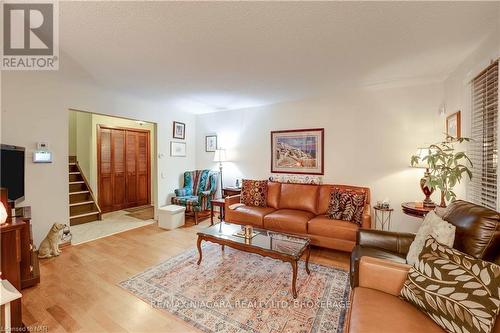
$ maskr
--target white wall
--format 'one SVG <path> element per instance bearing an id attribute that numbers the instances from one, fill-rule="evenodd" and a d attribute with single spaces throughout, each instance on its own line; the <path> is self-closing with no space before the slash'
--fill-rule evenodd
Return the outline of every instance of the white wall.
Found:
<path id="1" fill-rule="evenodd" d="M 197 132 L 197 147 L 196 160 L 197 168 L 216 168 L 216 164 L 211 161 L 213 153 L 205 153 L 204 140 L 205 134 L 218 134 L 219 145 L 227 149 L 228 159 L 232 160 L 224 166 L 224 185 L 233 185 L 235 178 L 265 179 L 270 176 L 270 130 L 325 127 L 325 168 L 324 183 L 363 185 L 371 188 L 373 202 L 389 198 L 395 211 L 392 220 L 392 231 L 415 231 L 421 220 L 404 215 L 401 211 L 400 204 L 405 201 L 423 200 L 419 185 L 424 170 L 408 168 L 410 157 L 420 145 L 442 139 L 444 120 L 437 114 L 443 95 L 441 83 L 397 88 L 345 89 L 327 97 L 245 110 L 199 115 L 196 120 Z M 435 201 L 440 199 L 435 195 Z"/>
<path id="2" fill-rule="evenodd" d="M 85 75 L 74 68 L 67 69 L 71 65 L 69 59 L 61 58 L 62 70 L 54 72 L 2 72 L 2 142 L 27 147 L 26 166 L 26 198 L 23 204 L 32 206 L 34 242 L 38 245 L 54 222 L 68 223 L 69 218 L 68 199 L 68 126 L 69 108 L 144 120 L 157 123 L 157 152 L 165 157 L 158 159 L 158 177 L 157 204 L 161 206 L 168 203 L 174 189 L 179 186 L 182 172 L 193 168 L 195 161 L 194 145 L 195 119 L 193 115 L 175 112 L 145 101 L 105 90 L 94 84 L 80 84 L 75 82 Z M 169 144 L 172 136 L 172 120 L 186 122 L 187 158 L 170 157 Z M 50 164 L 31 164 L 31 156 L 37 141 L 47 141 L 53 153 L 54 162 Z"/>
<path id="3" fill-rule="evenodd" d="M 471 115 L 470 100 L 471 93 L 470 88 L 470 83 L 472 79 L 491 63 L 491 61 L 500 58 L 500 40 L 499 38 L 500 30 L 497 33 L 485 38 L 479 47 L 445 80 L 444 84 L 445 102 L 447 115 L 451 114 L 459 110 L 461 110 L 462 136 L 466 137 L 470 136 Z M 459 197 L 466 198 L 467 181 L 457 186 L 456 192 Z M 497 197 L 500 199 L 500 195 Z"/>

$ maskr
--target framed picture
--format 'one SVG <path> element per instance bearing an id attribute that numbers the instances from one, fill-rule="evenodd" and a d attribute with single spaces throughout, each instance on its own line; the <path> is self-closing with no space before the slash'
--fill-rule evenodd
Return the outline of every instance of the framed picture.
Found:
<path id="1" fill-rule="evenodd" d="M 176 139 L 180 139 L 184 140 L 185 138 L 185 123 L 174 121 L 173 124 L 173 138 Z"/>
<path id="2" fill-rule="evenodd" d="M 457 139 L 461 137 L 461 111 L 457 111 L 446 118 L 446 135 L 448 139 L 453 138 Z"/>
<path id="3" fill-rule="evenodd" d="M 171 151 L 171 156 L 180 157 L 185 157 L 186 155 L 186 143 L 182 142 L 179 142 L 171 141 L 171 145 L 170 149 Z"/>
<path id="4" fill-rule="evenodd" d="M 277 173 L 300 174 L 309 174 L 324 175 L 324 128 L 317 128 L 315 129 L 305 129 L 293 130 L 271 131 L 271 173 Z"/>
<path id="5" fill-rule="evenodd" d="M 217 148 L 217 136 L 215 135 L 209 135 L 205 137 L 205 140 L 206 152 L 215 152 Z"/>

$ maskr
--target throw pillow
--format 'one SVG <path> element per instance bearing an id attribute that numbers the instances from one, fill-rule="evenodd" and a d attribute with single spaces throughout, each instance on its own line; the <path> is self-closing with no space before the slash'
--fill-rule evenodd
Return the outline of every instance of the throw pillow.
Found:
<path id="1" fill-rule="evenodd" d="M 356 223 L 360 225 L 362 224 L 362 217 L 365 204 L 365 193 L 361 191 L 357 191 L 346 189 L 334 188 L 330 196 L 329 208 L 327 212 L 329 218 L 332 219 L 348 221 Z"/>
<path id="2" fill-rule="evenodd" d="M 434 237 L 438 242 L 448 246 L 453 246 L 456 227 L 440 218 L 434 211 L 430 211 L 425 217 L 409 249 L 406 260 L 409 265 L 414 265 L 417 260 L 419 255 L 423 248 L 426 238 L 430 235 Z"/>
<path id="3" fill-rule="evenodd" d="M 241 197 L 240 202 L 248 206 L 263 207 L 267 207 L 267 180 L 252 180 L 242 179 L 242 186 Z"/>
<path id="4" fill-rule="evenodd" d="M 488 333 L 492 331 L 499 310 L 500 302 L 499 290 L 500 284 L 500 266 L 486 261 L 480 260 L 437 242 L 431 235 L 426 239 L 424 248 L 415 266 L 410 268 L 407 278 L 400 293 L 402 298 L 415 306 L 426 314 L 447 332 L 458 333 L 473 332 Z"/>

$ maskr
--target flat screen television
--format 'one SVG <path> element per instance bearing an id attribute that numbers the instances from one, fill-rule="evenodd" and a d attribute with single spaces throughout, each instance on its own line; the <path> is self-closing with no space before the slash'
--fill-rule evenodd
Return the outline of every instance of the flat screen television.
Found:
<path id="1" fill-rule="evenodd" d="M 7 188 L 8 194 L 8 199 L 14 201 L 23 201 L 25 194 L 25 148 L 9 145 L 1 144 L 0 165 L 0 171 L 1 175 L 0 182 L 0 187 Z"/>

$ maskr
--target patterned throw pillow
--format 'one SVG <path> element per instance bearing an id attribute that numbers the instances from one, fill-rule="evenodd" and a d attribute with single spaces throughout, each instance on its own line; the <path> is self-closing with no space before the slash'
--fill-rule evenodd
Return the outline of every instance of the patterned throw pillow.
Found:
<path id="1" fill-rule="evenodd" d="M 267 180 L 250 180 L 242 179 L 242 186 L 241 197 L 240 202 L 248 206 L 263 207 L 267 207 Z"/>
<path id="2" fill-rule="evenodd" d="M 458 333 L 476 332 L 481 333 L 491 332 L 499 311 L 500 301 L 499 295 L 500 279 L 500 265 L 480 260 L 437 242 L 433 237 L 429 236 L 425 241 L 425 245 L 414 267 L 410 268 L 407 279 L 401 291 L 401 297 L 415 306 L 426 314 L 447 332 Z"/>
<path id="3" fill-rule="evenodd" d="M 365 193 L 361 191 L 357 191 L 346 189 L 335 188 L 330 195 L 330 201 L 329 208 L 327 212 L 329 218 L 332 219 L 348 221 L 356 223 L 360 225 L 362 224 L 362 217 L 365 204 Z"/>

